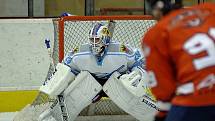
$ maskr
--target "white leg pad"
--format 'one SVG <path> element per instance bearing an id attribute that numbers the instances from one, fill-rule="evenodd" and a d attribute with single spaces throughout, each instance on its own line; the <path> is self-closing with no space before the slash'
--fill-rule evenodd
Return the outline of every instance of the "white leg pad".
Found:
<path id="1" fill-rule="evenodd" d="M 52 115 L 51 109 L 44 111 L 39 117 L 38 121 L 56 121 L 56 120 Z"/>
<path id="2" fill-rule="evenodd" d="M 61 105 L 60 105 L 58 100 L 57 104 L 54 106 L 52 106 L 51 111 L 51 116 L 58 121 L 74 121 L 80 112 L 86 107 L 90 104 L 92 103 L 92 99 L 102 90 L 102 86 L 98 83 L 90 73 L 86 71 L 82 71 L 75 79 L 67 88 L 63 93 L 64 99 L 63 98 L 64 106 L 66 106 L 62 109 L 65 110 L 67 113 L 68 119 L 64 118 L 66 117 L 63 118 Z M 50 121 L 48 120 L 41 120 L 44 121 Z M 47 114 L 43 114 L 45 115 L 49 114 L 49 111 Z M 41 116 L 42 118 L 42 115 Z"/>
<path id="3" fill-rule="evenodd" d="M 141 96 L 134 95 L 134 94 L 130 92 L 118 78 L 119 74 L 118 72 L 115 72 L 109 79 L 105 84 L 103 87 L 104 92 L 108 95 L 113 102 L 126 112 L 134 117 L 140 121 L 145 119 L 150 116 L 155 115 L 157 106 L 156 107 L 156 103 L 143 95 Z"/>
<path id="4" fill-rule="evenodd" d="M 70 84 L 68 88 L 64 91 L 65 101 L 65 102 L 67 109 L 69 117 L 70 120 L 68 121 L 73 121 L 82 110 L 83 109 L 87 106 L 92 103 L 92 99 L 102 90 L 102 87 L 88 71 L 83 71 L 76 77 L 75 81 Z"/>
<path id="5" fill-rule="evenodd" d="M 55 100 L 55 102 L 41 114 L 40 115 L 38 119 L 38 121 L 66 121 L 68 120 L 63 120 L 63 118 L 61 108 L 59 104 L 59 100 Z"/>
<path id="6" fill-rule="evenodd" d="M 47 103 L 43 104 L 37 105 L 34 106 L 29 104 L 22 109 L 21 111 L 17 112 L 13 119 L 13 121 L 38 121 L 38 117 L 46 110 L 50 107 L 51 103 Z"/>

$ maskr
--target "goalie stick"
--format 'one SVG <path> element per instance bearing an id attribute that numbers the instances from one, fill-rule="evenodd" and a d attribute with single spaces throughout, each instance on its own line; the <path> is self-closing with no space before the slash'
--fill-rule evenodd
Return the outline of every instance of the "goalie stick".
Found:
<path id="1" fill-rule="evenodd" d="M 68 113 L 64 103 L 64 96 L 60 94 L 59 96 L 58 94 L 56 101 L 55 99 L 55 104 L 54 102 L 51 106 L 52 109 L 55 105 L 56 106 L 58 100 L 61 110 L 61 112 L 62 116 L 61 114 L 63 121 L 68 121 Z M 52 55 L 51 50 L 50 46 L 51 48 L 50 43 L 50 39 L 45 39 L 45 43 L 49 56 L 51 64 L 50 67 L 54 68 L 55 69 L 54 65 L 54 61 Z"/>

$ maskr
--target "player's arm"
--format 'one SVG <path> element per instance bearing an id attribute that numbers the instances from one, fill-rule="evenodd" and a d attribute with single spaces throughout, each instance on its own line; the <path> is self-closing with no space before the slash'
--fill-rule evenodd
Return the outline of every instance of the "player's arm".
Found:
<path id="1" fill-rule="evenodd" d="M 170 101 L 175 92 L 176 86 L 175 77 L 174 79 L 175 74 L 174 67 L 172 64 L 173 63 L 169 56 L 168 45 L 167 39 L 168 41 L 168 35 L 162 30 L 159 31 L 159 28 L 153 28 L 146 34 L 144 38 L 142 43 L 144 52 L 146 59 L 146 68 L 148 72 L 150 79 L 149 85 L 152 89 L 152 92 L 156 97 L 159 102 L 160 108 L 162 112 L 157 115 L 158 117 L 156 118 L 161 118 L 165 117 L 165 112 L 169 111 L 170 105 Z"/>
<path id="2" fill-rule="evenodd" d="M 168 49 L 168 42 L 165 40 L 168 40 L 168 36 L 165 32 L 157 34 L 153 31 L 149 31 L 149 33 L 145 35 L 144 40 L 144 45 L 143 49 L 146 57 L 146 68 L 148 72 L 151 77 L 150 79 L 153 92 L 159 100 L 166 101 L 170 100 L 172 97 L 172 95 L 174 95 L 176 87 L 176 82 L 174 77 L 176 74 L 176 72 L 174 70 L 173 62 L 170 58 L 170 55 Z"/>

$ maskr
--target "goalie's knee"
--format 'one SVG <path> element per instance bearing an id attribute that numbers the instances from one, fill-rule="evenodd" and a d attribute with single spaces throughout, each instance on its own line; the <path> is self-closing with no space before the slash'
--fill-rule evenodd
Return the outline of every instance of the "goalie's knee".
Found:
<path id="1" fill-rule="evenodd" d="M 86 93 L 92 93 L 92 94 L 96 93 L 96 94 L 102 90 L 102 87 L 92 75 L 87 71 L 81 71 L 77 76 L 74 81 L 70 84 L 64 92 L 64 94 L 65 98 L 68 94 L 69 95 L 73 93 L 73 91 L 77 90 L 78 92 L 76 92 L 82 94 L 82 91 Z M 80 91 L 78 91 L 79 89 Z"/>

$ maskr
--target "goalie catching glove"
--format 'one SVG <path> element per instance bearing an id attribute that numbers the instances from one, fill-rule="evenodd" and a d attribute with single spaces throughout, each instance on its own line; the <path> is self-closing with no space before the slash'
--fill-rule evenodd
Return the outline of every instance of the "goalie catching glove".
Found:
<path id="1" fill-rule="evenodd" d="M 137 119 L 141 121 L 142 120 L 151 117 L 156 113 L 158 109 L 155 98 L 154 97 L 147 86 L 148 77 L 146 73 L 147 72 L 141 73 L 137 70 L 136 70 L 132 72 L 131 73 L 120 76 L 121 75 L 117 72 L 113 73 L 111 77 L 108 80 L 103 87 L 104 92 L 110 97 L 110 99 L 122 109 Z"/>
<path id="2" fill-rule="evenodd" d="M 140 71 L 139 69 L 135 68 L 131 73 L 127 74 L 125 74 L 119 77 L 119 79 L 121 82 L 128 90 L 129 91 L 133 94 L 139 97 L 139 96 L 148 95 L 151 99 L 155 101 L 156 100 L 154 96 L 152 94 L 150 90 L 147 85 L 149 80 L 149 78 L 146 71 L 142 70 Z"/>

